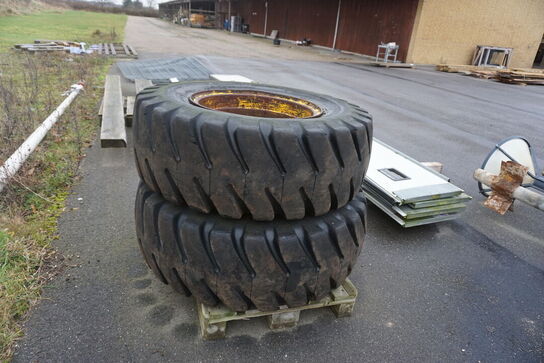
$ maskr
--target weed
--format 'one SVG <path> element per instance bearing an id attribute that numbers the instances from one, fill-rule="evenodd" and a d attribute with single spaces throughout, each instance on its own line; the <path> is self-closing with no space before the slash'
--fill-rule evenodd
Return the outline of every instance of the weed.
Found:
<path id="1" fill-rule="evenodd" d="M 85 90 L 76 99 L 0 195 L 0 362 L 10 358 L 15 340 L 21 336 L 20 322 L 26 315 L 30 307 L 39 299 L 41 288 L 62 264 L 62 257 L 54 252 L 51 243 L 57 236 L 57 218 L 63 210 L 70 186 L 77 180 L 78 166 L 87 149 L 91 144 L 99 124 L 97 114 L 104 78 L 112 61 L 98 56 L 74 56 L 67 54 L 30 54 L 12 51 L 2 53 L 2 40 L 15 39 L 19 42 L 42 37 L 66 39 L 71 29 L 64 23 L 61 35 L 50 30 L 46 35 L 39 33 L 43 26 L 43 17 L 50 19 L 63 14 L 42 13 L 25 16 L 10 16 L 10 26 L 1 28 L 0 41 L 0 163 L 4 161 L 39 124 L 53 111 L 64 98 L 63 92 L 69 89 L 72 84 L 83 80 L 86 84 Z M 72 28 L 74 33 L 80 32 L 91 38 L 96 26 L 94 22 L 97 15 L 79 12 L 77 25 Z M 101 37 L 96 42 L 113 35 L 111 29 L 124 29 L 125 16 L 98 13 L 98 17 L 120 18 L 108 23 L 113 25 L 101 27 Z M 25 24 L 35 32 L 21 33 L 16 29 L 26 28 Z M 115 37 L 123 37 L 117 31 Z M 0 18 L 0 27 L 5 19 Z M 70 37 L 66 40 L 81 40 Z M 37 24 L 34 19 L 41 19 Z"/>

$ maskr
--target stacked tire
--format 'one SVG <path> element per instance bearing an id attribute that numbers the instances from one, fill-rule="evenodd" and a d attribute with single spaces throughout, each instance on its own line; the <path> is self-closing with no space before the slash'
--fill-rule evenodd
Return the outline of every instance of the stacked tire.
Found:
<path id="1" fill-rule="evenodd" d="M 344 101 L 304 91 L 272 86 L 228 82 L 192 81 L 147 88 L 136 97 L 133 128 L 135 159 L 141 181 L 137 193 L 135 211 L 138 242 L 148 265 L 159 279 L 184 295 L 193 295 L 204 304 L 212 306 L 221 303 L 238 312 L 254 308 L 264 311 L 274 310 L 283 305 L 295 307 L 323 297 L 340 285 L 352 271 L 362 247 L 366 230 L 366 202 L 359 190 L 370 159 L 372 132 L 372 118 L 366 111 Z M 300 118 L 287 113 L 274 114 L 225 112 L 223 99 L 217 99 L 218 108 L 204 107 L 194 102 L 194 95 L 202 92 L 230 94 L 230 100 L 240 101 L 236 95 L 268 95 L 265 108 L 279 99 L 311 106 L 320 111 L 310 117 Z M 239 101 L 240 107 L 253 107 L 250 103 Z"/>

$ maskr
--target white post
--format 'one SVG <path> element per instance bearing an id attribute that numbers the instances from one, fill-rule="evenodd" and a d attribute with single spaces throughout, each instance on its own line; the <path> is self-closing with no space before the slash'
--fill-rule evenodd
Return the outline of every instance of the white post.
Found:
<path id="1" fill-rule="evenodd" d="M 340 16 L 341 6 L 341 0 L 338 0 L 338 6 L 336 22 L 334 35 L 333 42 L 333 49 L 336 49 L 336 44 L 338 31 L 339 25 Z"/>
<path id="2" fill-rule="evenodd" d="M 77 96 L 84 87 L 80 83 L 72 86 L 70 93 L 66 98 L 43 122 L 21 145 L 5 162 L 0 168 L 0 193 L 7 184 L 10 178 L 14 176 L 26 160 L 36 148 L 46 135 L 51 128 L 58 120 L 67 108 Z"/>

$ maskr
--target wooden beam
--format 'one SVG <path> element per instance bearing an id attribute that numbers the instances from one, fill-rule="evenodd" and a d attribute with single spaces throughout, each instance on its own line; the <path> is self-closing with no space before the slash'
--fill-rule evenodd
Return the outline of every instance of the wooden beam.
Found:
<path id="1" fill-rule="evenodd" d="M 138 53 L 136 51 L 132 46 L 128 45 L 127 46 L 128 48 L 134 57 L 138 57 Z"/>
<path id="2" fill-rule="evenodd" d="M 135 97 L 133 96 L 127 96 L 126 99 L 126 103 L 125 122 L 125 126 L 130 127 L 132 126 L 133 115 L 134 111 L 134 107 Z"/>
<path id="3" fill-rule="evenodd" d="M 106 79 L 104 95 L 104 102 L 101 131 L 101 145 L 103 148 L 110 147 L 126 147 L 126 134 L 123 107 L 123 102 L 120 76 L 116 75 L 107 75 Z"/>

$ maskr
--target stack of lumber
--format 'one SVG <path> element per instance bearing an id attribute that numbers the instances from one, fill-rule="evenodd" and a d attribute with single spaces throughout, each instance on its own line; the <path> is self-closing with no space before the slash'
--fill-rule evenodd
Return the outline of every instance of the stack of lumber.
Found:
<path id="1" fill-rule="evenodd" d="M 74 54 L 85 54 L 96 53 L 100 55 L 122 58 L 138 58 L 138 54 L 132 46 L 122 43 L 109 43 L 93 44 L 87 50 L 86 43 L 60 40 L 36 40 L 31 44 L 16 44 L 15 48 L 30 52 L 49 52 L 53 51 L 68 52 Z"/>
<path id="2" fill-rule="evenodd" d="M 59 51 L 66 52 L 70 51 L 70 48 L 73 47 L 84 49 L 84 43 L 73 42 L 69 41 L 49 40 L 35 40 L 34 43 L 28 44 L 17 44 L 14 46 L 15 48 L 31 52 L 42 52 Z"/>
<path id="3" fill-rule="evenodd" d="M 439 71 L 453 73 L 461 73 L 467 75 L 473 76 L 478 78 L 491 79 L 495 79 L 499 70 L 497 67 L 487 67 L 468 65 L 458 65 L 439 64 L 435 67 Z"/>
<path id="4" fill-rule="evenodd" d="M 487 67 L 468 65 L 458 65 L 438 64 L 435 68 L 439 71 L 453 73 L 460 73 L 478 78 L 489 79 L 495 79 L 501 82 L 505 83 L 526 85 L 530 84 L 535 85 L 544 85 L 544 70 L 528 68 L 519 68 L 503 69 L 496 67 Z"/>
<path id="5" fill-rule="evenodd" d="M 441 64 L 437 64 L 436 66 L 436 70 L 444 72 L 455 73 L 471 71 L 478 70 L 486 69 L 485 67 L 481 67 L 470 65 L 459 65 Z"/>
<path id="6" fill-rule="evenodd" d="M 370 162 L 367 173 L 363 182 L 363 189 L 368 200 L 399 224 L 405 228 L 439 222 L 457 218 L 471 198 L 461 189 L 449 182 L 447 177 L 380 141 L 374 138 Z"/>
<path id="7" fill-rule="evenodd" d="M 500 70 L 479 69 L 475 69 L 477 70 L 472 70 L 460 72 L 461 73 L 465 74 L 473 77 L 485 79 L 497 79 L 499 71 Z"/>
<path id="8" fill-rule="evenodd" d="M 544 72 L 530 72 L 515 70 L 507 70 L 498 72 L 498 76 L 497 78 L 500 82 L 513 84 L 526 85 L 544 85 Z"/>

